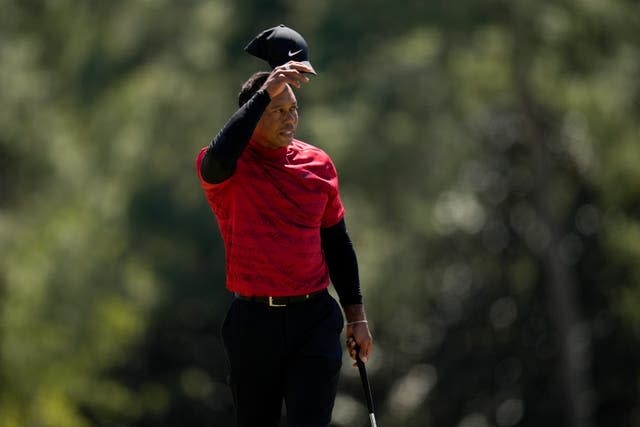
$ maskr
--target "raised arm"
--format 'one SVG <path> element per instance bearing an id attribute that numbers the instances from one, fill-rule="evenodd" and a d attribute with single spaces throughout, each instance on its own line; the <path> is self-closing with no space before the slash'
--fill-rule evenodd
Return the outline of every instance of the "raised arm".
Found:
<path id="1" fill-rule="evenodd" d="M 285 89 L 286 85 L 291 85 L 297 88 L 310 80 L 301 73 L 309 71 L 309 67 L 301 63 L 292 61 L 284 65 L 277 67 L 269 74 L 264 83 L 257 92 L 233 114 L 229 120 L 208 146 L 200 166 L 202 178 L 209 183 L 219 183 L 231 177 L 235 171 L 238 159 L 249 142 L 256 126 L 271 100 Z"/>
<path id="2" fill-rule="evenodd" d="M 210 183 L 220 183 L 233 175 L 238 159 L 249 142 L 255 128 L 270 100 L 268 92 L 264 90 L 259 90 L 241 107 L 235 112 L 209 145 L 202 159 L 201 168 L 202 179 Z"/>

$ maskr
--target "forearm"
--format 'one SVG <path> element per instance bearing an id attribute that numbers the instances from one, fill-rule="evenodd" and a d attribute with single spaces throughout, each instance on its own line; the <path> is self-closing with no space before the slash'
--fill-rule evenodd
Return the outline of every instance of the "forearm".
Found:
<path id="1" fill-rule="evenodd" d="M 343 306 L 343 311 L 344 311 L 347 324 L 351 324 L 352 325 L 360 323 L 366 323 L 367 318 L 365 313 L 364 304 L 351 304 Z"/>
<path id="2" fill-rule="evenodd" d="M 343 307 L 348 320 L 361 320 L 355 317 L 351 319 L 348 317 L 352 314 L 355 316 L 358 314 L 358 307 L 364 313 L 360 288 L 359 276 L 357 260 L 354 248 L 346 229 L 346 225 L 343 218 L 338 224 L 331 227 L 321 229 L 321 235 L 322 247 L 332 283 L 337 291 L 340 302 Z"/>
<path id="3" fill-rule="evenodd" d="M 345 315 L 346 323 L 345 333 L 347 338 L 347 348 L 351 357 L 355 359 L 358 350 L 362 361 L 366 363 L 371 354 L 373 343 L 361 295 L 357 262 L 355 251 L 346 229 L 344 219 L 334 226 L 321 229 L 322 245 L 332 281 L 337 292 Z"/>
<path id="4" fill-rule="evenodd" d="M 249 142 L 255 128 L 270 100 L 268 93 L 261 89 L 255 95 L 233 114 L 229 120 L 208 146 L 207 150 L 202 159 L 201 168 L 202 179 L 210 183 L 220 183 L 234 174 L 238 159 Z"/>

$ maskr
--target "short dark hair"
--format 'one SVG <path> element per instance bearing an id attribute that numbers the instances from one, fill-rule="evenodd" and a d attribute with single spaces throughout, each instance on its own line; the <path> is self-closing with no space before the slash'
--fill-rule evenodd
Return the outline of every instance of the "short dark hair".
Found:
<path id="1" fill-rule="evenodd" d="M 255 73 L 244 82 L 238 95 L 238 102 L 240 107 L 246 103 L 262 86 L 267 79 L 271 72 L 265 71 L 259 71 Z"/>

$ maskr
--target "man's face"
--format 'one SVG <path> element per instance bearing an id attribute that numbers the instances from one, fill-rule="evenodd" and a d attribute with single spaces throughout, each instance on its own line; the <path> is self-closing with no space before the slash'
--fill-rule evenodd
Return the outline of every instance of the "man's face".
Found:
<path id="1" fill-rule="evenodd" d="M 288 85 L 285 90 L 271 100 L 261 117 L 253 133 L 253 139 L 263 146 L 274 149 L 287 146 L 292 142 L 298 122 L 297 100 L 291 88 Z"/>

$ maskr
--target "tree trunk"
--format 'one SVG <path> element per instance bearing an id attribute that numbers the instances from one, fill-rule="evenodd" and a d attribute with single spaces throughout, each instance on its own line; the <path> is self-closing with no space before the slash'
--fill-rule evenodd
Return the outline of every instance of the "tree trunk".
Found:
<path id="1" fill-rule="evenodd" d="M 549 149 L 546 135 L 550 135 L 542 107 L 533 96 L 527 72 L 530 68 L 526 57 L 526 47 L 516 44 L 513 59 L 514 83 L 523 109 L 525 125 L 525 139 L 530 148 L 536 185 L 532 203 L 540 221 L 549 233 L 550 238 L 546 245 L 536 253 L 542 267 L 542 280 L 546 288 L 548 313 L 556 337 L 560 361 L 558 375 L 566 420 L 564 424 L 573 427 L 592 427 L 593 390 L 590 378 L 590 368 L 591 352 L 589 328 L 583 319 L 577 294 L 577 275 L 572 266 L 566 262 L 562 252 L 561 241 L 566 232 L 564 228 L 571 213 L 554 214 L 550 192 L 554 185 L 553 175 L 557 172 L 558 159 Z M 516 34 L 525 30 L 520 27 Z M 522 40 L 522 34 L 515 39 Z"/>

